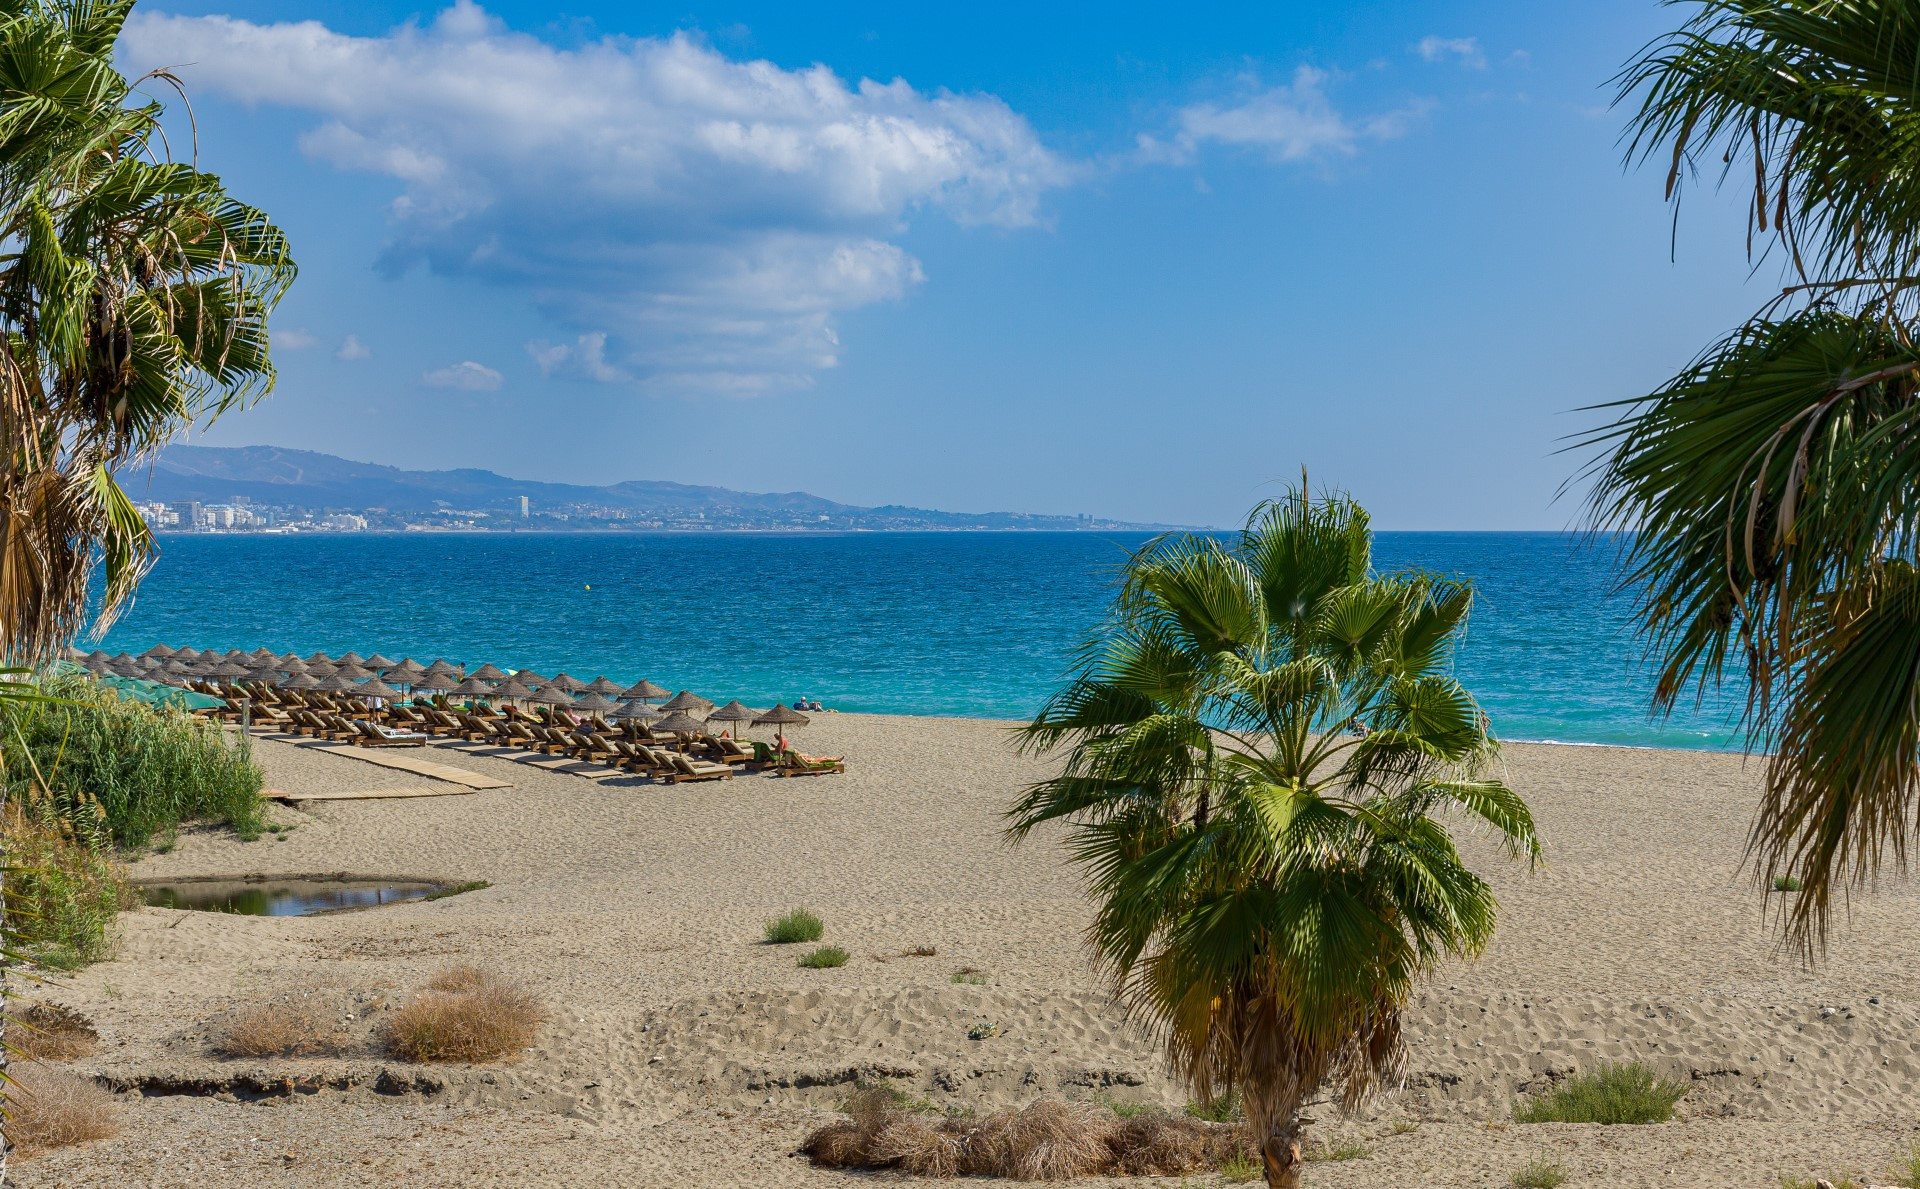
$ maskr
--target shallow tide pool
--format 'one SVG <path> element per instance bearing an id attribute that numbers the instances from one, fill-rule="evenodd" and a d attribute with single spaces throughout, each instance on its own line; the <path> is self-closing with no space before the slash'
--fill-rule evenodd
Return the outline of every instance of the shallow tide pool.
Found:
<path id="1" fill-rule="evenodd" d="M 206 879 L 144 884 L 139 889 L 147 906 L 259 916 L 301 916 L 352 909 L 367 908 L 422 899 L 446 887 L 442 883 L 422 881 L 308 878 L 276 879 Z"/>

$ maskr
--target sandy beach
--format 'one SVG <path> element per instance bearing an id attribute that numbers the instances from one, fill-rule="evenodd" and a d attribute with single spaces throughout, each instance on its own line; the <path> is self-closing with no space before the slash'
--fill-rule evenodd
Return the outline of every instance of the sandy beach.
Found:
<path id="1" fill-rule="evenodd" d="M 943 1106 L 1020 1104 L 1044 1094 L 1184 1104 L 1151 1039 L 1131 1028 L 1088 974 L 1079 937 L 1089 912 L 1054 837 L 1007 846 L 998 815 L 1042 766 L 1012 754 L 1005 722 L 826 714 L 797 740 L 810 751 L 848 756 L 847 775 L 669 785 L 543 769 L 483 751 L 430 748 L 430 758 L 512 783 L 508 788 L 417 799 L 310 801 L 275 815 L 298 826 L 282 841 L 196 832 L 134 866 L 135 877 L 331 873 L 490 881 L 491 887 L 438 901 L 294 920 L 146 909 L 124 914 L 119 957 L 32 991 L 91 1015 L 104 1044 L 74 1068 L 127 1088 L 119 1137 L 16 1164 L 21 1185 L 839 1185 L 866 1179 L 812 1168 L 795 1150 L 859 1079 L 888 1081 Z M 1466 849 L 1502 897 L 1498 939 L 1483 960 L 1441 969 L 1412 1010 L 1409 1084 L 1359 1120 L 1317 1108 L 1313 1133 L 1361 1139 L 1366 1156 L 1311 1166 L 1310 1185 L 1498 1187 L 1535 1156 L 1563 1162 L 1570 1186 L 1775 1186 L 1782 1175 L 1879 1175 L 1920 1136 L 1920 897 L 1910 882 L 1889 879 L 1840 918 L 1827 958 L 1809 971 L 1775 950 L 1759 893 L 1739 867 L 1758 778 L 1736 755 L 1510 744 L 1509 780 L 1534 806 L 1547 846 L 1545 866 L 1530 872 L 1477 838 Z M 494 1066 L 407 1066 L 380 1055 L 369 1038 L 381 1010 L 453 962 L 476 963 L 526 984 L 553 1015 L 520 1059 Z M 1640 1128 L 1511 1124 L 1509 1102 L 1557 1072 L 1631 1056 L 1689 1082 L 1677 1122 Z M 345 1057 L 264 1061 L 214 1058 L 207 1042 L 230 1013 L 273 996 L 324 994 L 365 1044 Z M 255 744 L 270 787 L 293 792 L 449 786 L 349 756 L 264 740 Z M 798 969 L 795 949 L 761 943 L 766 919 L 803 904 L 854 957 L 841 969 Z M 989 1040 L 967 1038 L 981 1021 L 1000 1026 Z M 984 985 L 951 981 L 963 968 L 981 972 Z"/>

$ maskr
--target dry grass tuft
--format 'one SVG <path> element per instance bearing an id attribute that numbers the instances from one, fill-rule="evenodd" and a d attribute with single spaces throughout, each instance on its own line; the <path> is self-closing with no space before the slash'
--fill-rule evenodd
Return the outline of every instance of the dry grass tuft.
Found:
<path id="1" fill-rule="evenodd" d="M 1090 1175 L 1176 1175 L 1209 1171 L 1252 1150 L 1242 1129 L 1159 1113 L 1144 1113 L 1122 1120 L 1100 1104 L 1041 1099 L 1020 1110 L 1006 1110 L 981 1118 L 937 1116 L 910 1108 L 899 1095 L 882 1089 L 859 1092 L 845 1105 L 846 1117 L 813 1132 L 801 1148 L 818 1166 L 846 1168 L 889 1169 L 930 1177 L 993 1176 L 1017 1180 L 1061 1180 Z"/>
<path id="2" fill-rule="evenodd" d="M 110 1093 L 93 1082 L 66 1071 L 39 1065 L 19 1064 L 10 1072 L 16 1086 L 10 1091 L 3 1131 L 23 1158 L 62 1147 L 110 1137 L 119 1131 L 118 1105 Z"/>
<path id="3" fill-rule="evenodd" d="M 7 1015 L 5 1043 L 21 1056 L 33 1060 L 56 1061 L 72 1061 L 92 1054 L 98 1046 L 98 1034 L 90 1019 L 75 1009 L 60 1004 L 35 1002 Z"/>
<path id="4" fill-rule="evenodd" d="M 233 1016 L 211 1046 L 216 1054 L 226 1057 L 245 1058 L 314 1056 L 339 1052 L 349 1041 L 343 1029 L 331 1017 L 331 1010 L 324 997 L 308 991 L 244 1009 Z"/>
<path id="5" fill-rule="evenodd" d="M 484 1062 L 504 1057 L 528 1046 L 547 1014 L 539 999 L 518 987 L 471 967 L 453 967 L 434 978 L 430 990 L 397 1009 L 385 1026 L 385 1047 L 394 1057 L 411 1062 Z"/>
<path id="6" fill-rule="evenodd" d="M 439 971 L 428 983 L 430 990 L 446 992 L 469 992 L 479 989 L 489 981 L 487 973 L 478 967 L 471 965 L 454 965 Z"/>

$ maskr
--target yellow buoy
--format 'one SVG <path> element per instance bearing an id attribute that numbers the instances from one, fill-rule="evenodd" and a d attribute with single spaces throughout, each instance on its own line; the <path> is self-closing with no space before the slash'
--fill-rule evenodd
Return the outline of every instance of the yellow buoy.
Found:
<path id="1" fill-rule="evenodd" d="M 591 589 L 591 584 L 585 584 L 583 589 L 590 591 Z"/>

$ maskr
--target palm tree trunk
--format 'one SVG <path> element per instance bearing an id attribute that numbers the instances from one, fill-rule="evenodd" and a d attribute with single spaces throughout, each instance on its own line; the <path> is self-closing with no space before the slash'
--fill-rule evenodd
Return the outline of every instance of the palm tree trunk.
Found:
<path id="1" fill-rule="evenodd" d="M 1299 1117 L 1296 1112 L 1280 1127 L 1269 1131 L 1262 1142 L 1261 1155 L 1266 1182 L 1270 1189 L 1300 1189 L 1303 1164 L 1299 1139 Z"/>
<path id="2" fill-rule="evenodd" d="M 1258 1146 L 1266 1182 L 1270 1189 L 1299 1189 L 1302 1173 L 1300 1134 L 1302 1123 L 1300 1097 L 1291 1079 L 1283 1079 L 1279 1086 L 1260 1076 L 1242 1083 L 1242 1103 L 1246 1125 Z"/>

